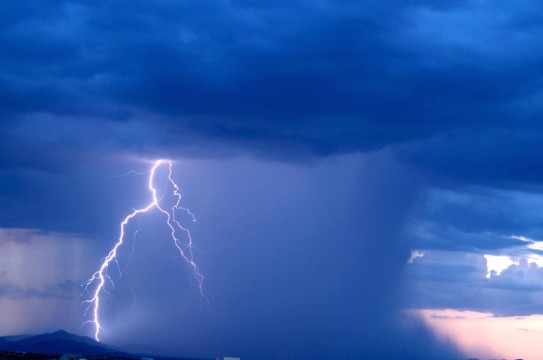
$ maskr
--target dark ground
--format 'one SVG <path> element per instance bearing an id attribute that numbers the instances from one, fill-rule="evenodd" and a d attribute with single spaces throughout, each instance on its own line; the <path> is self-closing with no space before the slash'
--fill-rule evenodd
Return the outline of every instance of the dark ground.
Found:
<path id="1" fill-rule="evenodd" d="M 7 352 L 0 352 L 0 360 L 18 359 L 37 360 L 58 360 L 63 354 L 41 354 L 29 353 Z M 135 357 L 132 358 L 122 357 L 94 356 L 90 357 L 83 357 L 88 360 L 129 360 L 140 359 Z"/>
<path id="2" fill-rule="evenodd" d="M 29 360 L 59 360 L 63 354 L 44 354 L 34 353 L 12 352 L 0 352 L 0 360 L 22 359 Z M 81 358 L 88 360 L 138 360 L 142 357 L 123 357 L 101 356 L 87 356 L 81 355 Z M 153 357 L 154 360 L 197 360 L 195 359 L 180 358 L 160 357 Z M 206 360 L 204 359 L 197 359 L 200 360 Z"/>

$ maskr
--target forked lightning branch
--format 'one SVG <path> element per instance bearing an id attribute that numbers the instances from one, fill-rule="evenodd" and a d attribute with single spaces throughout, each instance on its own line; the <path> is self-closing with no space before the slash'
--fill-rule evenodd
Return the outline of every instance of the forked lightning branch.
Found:
<path id="1" fill-rule="evenodd" d="M 100 339 L 100 332 L 102 329 L 102 324 L 100 318 L 101 302 L 101 298 L 106 292 L 106 288 L 108 284 L 112 284 L 112 280 L 108 275 L 108 269 L 111 263 L 116 260 L 117 255 L 123 245 L 125 237 L 125 227 L 135 218 L 143 215 L 152 211 L 158 211 L 164 216 L 165 224 L 170 230 L 171 238 L 179 253 L 184 260 L 191 268 L 202 298 L 204 298 L 203 287 L 202 288 L 204 278 L 200 272 L 198 266 L 194 260 L 193 253 L 193 244 L 191 235 L 189 229 L 183 226 L 176 218 L 176 213 L 182 211 L 190 215 L 194 222 L 194 216 L 188 209 L 181 206 L 181 202 L 182 196 L 179 187 L 173 179 L 172 170 L 173 165 L 172 161 L 166 160 L 156 160 L 149 173 L 148 190 L 152 196 L 152 201 L 146 207 L 135 210 L 124 218 L 120 225 L 120 234 L 118 240 L 103 260 L 98 270 L 82 285 L 89 295 L 89 299 L 83 302 L 87 304 L 85 313 L 87 316 L 90 311 L 90 319 L 84 323 L 91 323 L 94 327 L 94 337 L 98 342 Z M 171 186 L 171 192 L 163 196 L 171 196 L 174 201 L 172 207 L 164 207 L 161 203 L 154 184 L 157 169 L 163 166 L 167 166 L 167 180 Z"/>

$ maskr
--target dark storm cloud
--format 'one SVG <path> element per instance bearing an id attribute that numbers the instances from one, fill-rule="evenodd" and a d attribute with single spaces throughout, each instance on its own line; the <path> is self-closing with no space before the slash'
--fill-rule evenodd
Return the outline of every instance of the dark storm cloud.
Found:
<path id="1" fill-rule="evenodd" d="M 410 244 L 415 248 L 420 249 L 443 249 L 461 251 L 469 251 L 482 252 L 480 251 L 495 252 L 504 249 L 523 246 L 526 244 L 522 241 L 508 236 L 501 233 L 491 233 L 486 231 L 476 232 L 463 231 L 445 224 L 437 224 L 430 222 L 419 222 L 416 228 L 413 228 L 409 235 Z"/>
<path id="2" fill-rule="evenodd" d="M 538 124 L 539 113 L 536 120 L 525 126 L 513 123 L 509 126 L 501 126 L 494 128 L 483 128 L 476 131 L 455 131 L 450 133 L 438 135 L 427 140 L 401 147 L 397 154 L 401 160 L 436 174 L 440 174 L 449 179 L 455 179 L 455 183 L 468 183 L 495 186 L 511 189 L 518 188 L 521 183 L 524 189 L 534 191 L 541 191 L 541 181 L 543 177 L 540 165 L 543 161 L 540 144 L 541 130 Z M 517 116 L 512 115 L 512 123 Z"/>
<path id="3" fill-rule="evenodd" d="M 287 157 L 288 150 L 305 154 L 325 154 L 376 149 L 391 144 L 419 140 L 419 146 L 402 151 L 399 156 L 409 162 L 472 181 L 540 181 L 537 156 L 522 164 L 514 159 L 538 149 L 537 139 L 542 130 L 539 121 L 540 55 L 538 5 L 527 2 L 513 5 L 506 3 L 449 2 L 439 6 L 423 2 L 283 2 L 266 6 L 253 2 L 137 2 L 128 6 L 122 1 L 104 2 L 78 2 L 7 4 L 0 36 L 3 52 L 0 75 L 3 123 L 31 114 L 51 114 L 61 118 L 57 126 L 69 126 L 73 121 L 106 124 L 113 122 L 128 124 L 145 115 L 144 124 L 156 130 L 134 140 L 121 141 L 116 134 L 102 134 L 109 139 L 103 151 L 121 148 L 142 152 L 151 150 L 172 153 L 170 144 L 184 143 L 188 137 L 196 145 L 206 140 L 251 149 L 269 156 Z M 3 156 L 2 165 L 11 162 L 29 162 L 36 144 L 18 144 L 18 151 Z M 13 141 L 9 133 L 3 133 L 4 145 Z M 512 153 L 503 154 L 504 143 Z M 467 134 L 449 137 L 449 132 Z"/>
<path id="4" fill-rule="evenodd" d="M 510 235 L 522 232 L 539 230 L 543 221 L 543 217 L 538 210 L 542 206 L 542 195 L 525 192 L 513 192 L 473 187 L 455 191 L 438 189 L 430 190 L 426 199 L 423 210 L 425 219 L 435 223 L 439 226 L 449 226 L 468 233 L 480 233 Z"/>
<path id="5" fill-rule="evenodd" d="M 428 189 L 422 199 L 408 230 L 410 242 L 415 249 L 433 249 L 482 252 L 497 254 L 503 249 L 507 251 L 524 248 L 529 244 L 518 236 L 522 236 L 537 240 L 543 237 L 541 210 L 543 199 L 539 193 L 467 186 L 454 190 L 446 189 Z M 532 249 L 532 253 L 539 253 L 538 249 Z"/>

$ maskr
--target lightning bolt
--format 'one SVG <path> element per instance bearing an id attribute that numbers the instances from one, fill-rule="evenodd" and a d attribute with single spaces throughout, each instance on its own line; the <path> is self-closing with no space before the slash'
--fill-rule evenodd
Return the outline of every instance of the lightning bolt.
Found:
<path id="1" fill-rule="evenodd" d="M 125 228 L 130 221 L 138 216 L 151 211 L 156 210 L 164 215 L 166 224 L 169 228 L 173 242 L 179 253 L 192 270 L 193 275 L 196 280 L 201 297 L 205 299 L 203 288 L 203 284 L 204 278 L 200 271 L 198 266 L 194 260 L 193 253 L 193 241 L 189 229 L 185 227 L 176 219 L 176 211 L 182 211 L 188 214 L 192 219 L 192 221 L 196 221 L 194 214 L 188 209 L 180 205 L 182 197 L 179 187 L 174 180 L 172 176 L 172 161 L 168 160 L 157 160 L 151 168 L 148 183 L 148 189 L 152 196 L 152 201 L 146 207 L 135 210 L 124 218 L 120 225 L 120 234 L 116 243 L 103 260 L 98 270 L 94 273 L 90 279 L 83 283 L 84 290 L 88 293 L 90 298 L 84 301 L 87 305 L 84 317 L 90 310 L 91 314 L 91 319 L 85 322 L 93 325 L 95 330 L 94 336 L 97 341 L 100 341 L 100 330 L 103 329 L 100 319 L 101 296 L 107 292 L 106 287 L 107 283 L 114 284 L 108 273 L 109 266 L 113 261 L 117 261 L 117 252 L 123 244 L 125 236 Z M 175 200 L 174 205 L 166 209 L 161 205 L 157 194 L 157 190 L 154 186 L 155 175 L 158 168 L 167 165 L 168 171 L 167 180 L 173 190 L 171 194 Z M 179 233 L 184 233 L 187 240 L 184 243 L 180 240 Z"/>

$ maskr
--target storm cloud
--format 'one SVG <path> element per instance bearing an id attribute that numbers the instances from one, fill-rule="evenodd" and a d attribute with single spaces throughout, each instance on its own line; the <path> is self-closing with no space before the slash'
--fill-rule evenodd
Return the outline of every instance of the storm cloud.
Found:
<path id="1" fill-rule="evenodd" d="M 92 141 L 111 151 L 182 153 L 190 150 L 209 155 L 209 144 L 247 148 L 262 155 L 286 158 L 372 150 L 394 144 L 415 142 L 416 148 L 401 152 L 400 158 L 442 171 L 456 173 L 475 181 L 496 181 L 516 175 L 515 181 L 537 180 L 536 158 L 521 164 L 500 153 L 506 141 L 508 153 L 532 154 L 539 130 L 539 45 L 538 5 L 529 1 L 517 4 L 454 1 L 437 6 L 424 2 L 282 2 L 267 6 L 254 2 L 225 1 L 210 3 L 169 2 L 125 4 L 121 1 L 35 3 L 31 1 L 5 8 L 0 43 L 3 47 L 0 102 L 2 106 L 5 153 L 12 159 L 31 155 L 35 146 L 57 145 L 61 154 L 72 138 L 86 128 L 85 142 Z M 48 121 L 36 142 L 10 143 L 20 131 L 32 133 L 33 124 Z M 22 130 L 20 121 L 31 124 Z M 4 154 L 3 167 L 10 166 Z"/>

